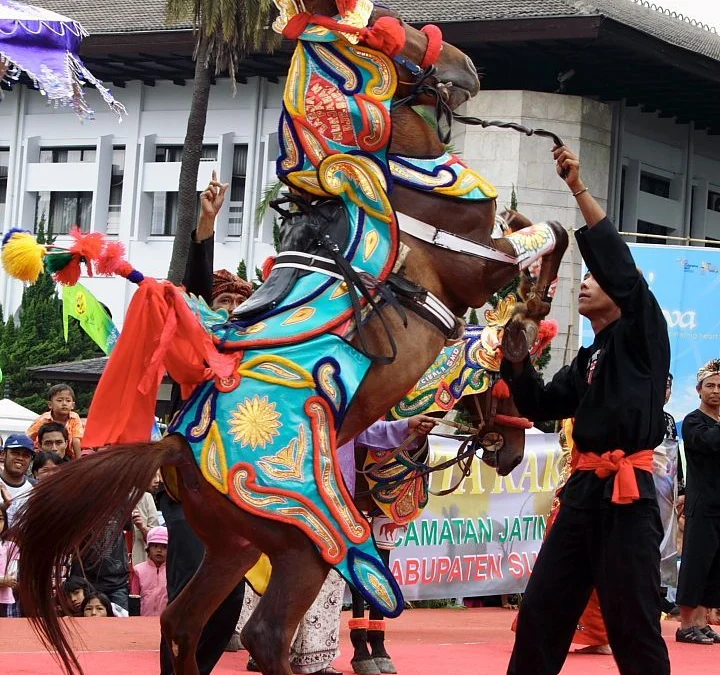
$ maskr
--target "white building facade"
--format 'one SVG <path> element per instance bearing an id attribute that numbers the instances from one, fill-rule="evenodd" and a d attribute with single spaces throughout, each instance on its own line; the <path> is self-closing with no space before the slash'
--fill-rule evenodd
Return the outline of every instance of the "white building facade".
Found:
<path id="1" fill-rule="evenodd" d="M 58 246 L 68 241 L 68 229 L 77 224 L 85 231 L 99 231 L 124 243 L 129 261 L 146 275 L 163 278 L 167 273 L 177 221 L 177 194 L 180 164 L 193 85 L 184 87 L 160 80 L 153 87 L 134 81 L 116 92 L 129 112 L 121 124 L 93 91 L 88 94 L 97 112 L 95 121 L 80 123 L 70 110 L 51 108 L 38 92 L 18 86 L 0 102 L 0 220 L 4 232 L 15 226 L 35 232 L 40 224 L 57 238 Z M 197 190 L 202 191 L 216 169 L 221 180 L 230 183 L 225 205 L 216 223 L 215 267 L 235 271 L 242 259 L 252 271 L 272 253 L 272 217 L 258 223 L 254 215 L 264 187 L 275 180 L 274 160 L 277 153 L 277 128 L 283 87 L 262 78 L 252 78 L 246 85 L 238 84 L 234 98 L 229 81 L 221 80 L 212 88 Z M 107 306 L 120 327 L 134 287 L 123 279 L 83 278 L 82 282 Z M 18 309 L 23 286 L 1 274 L 0 297 L 6 316 Z"/>

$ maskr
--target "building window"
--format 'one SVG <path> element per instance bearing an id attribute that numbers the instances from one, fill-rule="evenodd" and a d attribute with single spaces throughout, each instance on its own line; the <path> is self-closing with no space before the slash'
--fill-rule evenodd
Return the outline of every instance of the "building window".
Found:
<path id="1" fill-rule="evenodd" d="M 182 145 L 156 145 L 155 162 L 181 162 L 183 147 Z M 217 160 L 218 154 L 218 150 L 217 146 L 212 146 L 208 145 L 202 147 L 201 161 L 213 161 Z"/>
<path id="2" fill-rule="evenodd" d="M 78 225 L 82 231 L 86 232 L 90 230 L 92 215 L 92 206 L 93 194 L 90 190 L 85 192 L 39 192 L 36 204 L 36 224 L 44 221 L 44 229 L 48 234 L 57 235 L 67 234 L 73 226 Z"/>
<path id="3" fill-rule="evenodd" d="M 228 223 L 228 236 L 240 236 L 242 233 L 242 225 L 246 182 L 248 145 L 234 145 L 232 172 L 230 191 L 229 218 Z"/>
<path id="4" fill-rule="evenodd" d="M 9 149 L 5 148 L 0 148 L 0 229 L 4 221 L 7 198 L 8 170 L 9 172 Z"/>
<path id="5" fill-rule="evenodd" d="M 106 229 L 106 234 L 115 235 L 119 233 L 123 188 L 125 157 L 125 147 L 114 147 L 113 150 L 109 197 L 108 214 Z"/>
<path id="6" fill-rule="evenodd" d="M 707 209 L 716 212 L 720 212 L 720 193 L 712 191 L 708 191 Z"/>
<path id="7" fill-rule="evenodd" d="M 59 147 L 57 148 L 44 148 L 40 150 L 40 155 L 39 159 L 40 163 L 91 163 L 96 161 L 96 147 Z"/>
<path id="8" fill-rule="evenodd" d="M 668 244 L 667 239 L 661 238 L 669 235 L 669 229 L 659 225 L 645 221 L 638 220 L 637 233 L 638 231 L 637 243 L 652 244 Z M 643 234 L 654 236 L 647 237 L 639 236 Z"/>
<path id="9" fill-rule="evenodd" d="M 657 175 L 644 172 L 642 172 L 640 179 L 640 191 L 668 199 L 670 196 L 670 192 L 671 180 Z"/>
<path id="10" fill-rule="evenodd" d="M 155 192 L 153 195 L 153 205 L 152 216 L 151 235 L 156 236 L 171 236 L 175 234 L 177 230 L 178 200 L 178 192 Z"/>
<path id="11" fill-rule="evenodd" d="M 153 204 L 151 230 L 151 236 L 174 236 L 177 231 L 178 203 L 178 191 L 171 192 L 153 192 Z M 168 145 L 158 146 L 156 148 L 155 162 L 181 162 L 183 146 Z M 202 150 L 201 161 L 216 161 L 218 156 L 218 146 L 203 146 Z"/>

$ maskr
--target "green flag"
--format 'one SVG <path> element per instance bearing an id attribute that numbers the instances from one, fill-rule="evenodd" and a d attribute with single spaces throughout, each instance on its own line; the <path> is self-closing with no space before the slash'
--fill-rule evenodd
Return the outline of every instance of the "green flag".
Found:
<path id="1" fill-rule="evenodd" d="M 79 283 L 73 286 L 63 286 L 62 298 L 63 304 L 63 316 L 64 338 L 68 340 L 69 315 L 76 318 L 83 329 L 102 350 L 105 354 L 109 354 L 117 341 L 119 334 L 107 311 L 89 290 Z"/>

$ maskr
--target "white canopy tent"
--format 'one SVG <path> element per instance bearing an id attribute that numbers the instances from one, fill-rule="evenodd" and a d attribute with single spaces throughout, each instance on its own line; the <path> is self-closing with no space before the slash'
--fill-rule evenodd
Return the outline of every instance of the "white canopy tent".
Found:
<path id="1" fill-rule="evenodd" d="M 10 433 L 24 433 L 31 424 L 38 416 L 38 414 L 16 403 L 9 399 L 5 398 L 0 401 L 0 434 L 4 441 Z"/>

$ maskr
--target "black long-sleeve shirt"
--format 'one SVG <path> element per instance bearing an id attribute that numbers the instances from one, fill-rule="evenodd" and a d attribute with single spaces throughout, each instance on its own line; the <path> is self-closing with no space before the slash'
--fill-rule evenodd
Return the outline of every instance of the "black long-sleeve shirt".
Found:
<path id="1" fill-rule="evenodd" d="M 621 309 L 621 318 L 597 333 L 591 347 L 581 348 L 572 363 L 559 371 L 546 386 L 527 360 L 522 374 L 514 376 L 511 363 L 504 361 L 500 370 L 510 387 L 516 404 L 521 413 L 536 422 L 575 417 L 573 436 L 577 451 L 599 453 L 619 449 L 631 454 L 644 449 L 653 449 L 662 442 L 665 433 L 664 400 L 670 360 L 670 351 L 666 322 L 658 303 L 635 264 L 629 248 L 607 217 L 592 228 L 584 227 L 576 233 L 578 245 L 589 271 L 600 286 Z M 580 471 L 570 478 L 561 497 L 563 502 L 581 508 L 592 508 L 603 505 L 603 496 L 611 497 L 612 480 L 598 478 L 592 471 Z M 653 479 L 650 473 L 636 470 L 641 498 L 656 498 Z"/>
<path id="2" fill-rule="evenodd" d="M 685 513 L 690 516 L 720 517 L 720 423 L 698 409 L 686 416 L 683 422 L 682 431 L 687 465 Z"/>
<path id="3" fill-rule="evenodd" d="M 187 292 L 203 298 L 210 306 L 213 281 L 214 249 L 214 235 L 199 243 L 194 240 L 195 232 L 193 232 L 188 256 L 183 284 Z"/>

